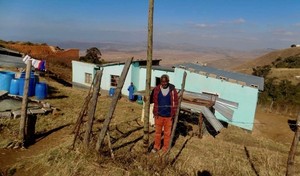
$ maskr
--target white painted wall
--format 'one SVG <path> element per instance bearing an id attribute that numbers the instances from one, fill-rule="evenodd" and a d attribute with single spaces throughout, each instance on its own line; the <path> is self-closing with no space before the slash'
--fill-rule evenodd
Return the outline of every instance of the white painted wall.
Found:
<path id="1" fill-rule="evenodd" d="M 113 87 L 110 86 L 111 76 L 112 75 L 116 75 L 121 76 L 122 70 L 123 72 L 124 64 L 120 64 L 122 65 L 114 65 L 102 67 L 100 68 L 103 68 L 103 74 L 101 82 L 101 89 L 108 90 Z M 129 93 L 127 89 L 131 82 L 132 75 L 131 68 L 132 70 L 132 66 L 130 66 L 127 76 L 125 80 L 124 85 L 122 90 L 122 94 L 127 95 L 127 97 Z"/>
<path id="2" fill-rule="evenodd" d="M 90 84 L 85 83 L 85 73 L 89 73 L 92 74 L 92 81 L 95 73 L 94 70 L 97 66 L 95 64 L 87 63 L 76 61 L 72 61 L 72 82 L 80 84 L 87 86 L 88 86 L 92 85 Z"/>

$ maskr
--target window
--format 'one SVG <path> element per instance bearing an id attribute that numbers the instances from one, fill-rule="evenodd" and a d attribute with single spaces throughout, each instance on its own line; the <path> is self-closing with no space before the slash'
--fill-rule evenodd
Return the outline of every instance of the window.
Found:
<path id="1" fill-rule="evenodd" d="M 92 83 L 92 74 L 90 73 L 85 73 L 85 83 L 90 84 Z"/>
<path id="2" fill-rule="evenodd" d="M 117 87 L 119 79 L 119 76 L 117 75 L 111 75 L 111 82 L 110 83 L 111 87 Z"/>

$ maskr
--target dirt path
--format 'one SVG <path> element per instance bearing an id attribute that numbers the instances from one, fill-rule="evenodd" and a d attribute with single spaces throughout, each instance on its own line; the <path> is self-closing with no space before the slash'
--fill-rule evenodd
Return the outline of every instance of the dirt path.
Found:
<path id="1" fill-rule="evenodd" d="M 70 134 L 71 130 L 71 128 L 69 127 L 65 127 L 58 130 L 51 133 L 52 134 L 46 135 L 43 139 L 43 137 L 39 138 L 35 144 L 31 146 L 26 149 L 15 149 L 17 150 L 9 149 L 0 149 L 0 170 L 4 171 L 23 159 L 29 157 L 35 156 L 40 154 L 45 151 L 55 146 L 61 141 L 63 140 L 63 136 Z"/>

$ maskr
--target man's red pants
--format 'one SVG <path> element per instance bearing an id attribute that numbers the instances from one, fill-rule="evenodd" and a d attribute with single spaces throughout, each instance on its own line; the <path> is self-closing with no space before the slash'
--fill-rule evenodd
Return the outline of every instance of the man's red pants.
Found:
<path id="1" fill-rule="evenodd" d="M 161 141 L 162 131 L 164 131 L 164 135 L 163 150 L 165 152 L 167 152 L 169 146 L 171 134 L 172 126 L 172 121 L 173 121 L 171 117 L 165 117 L 157 116 L 159 117 L 155 117 L 155 131 L 154 148 L 158 150 L 159 150 L 161 146 Z"/>

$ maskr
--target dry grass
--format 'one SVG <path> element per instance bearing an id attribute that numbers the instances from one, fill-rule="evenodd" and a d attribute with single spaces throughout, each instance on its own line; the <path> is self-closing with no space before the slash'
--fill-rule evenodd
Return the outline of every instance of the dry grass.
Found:
<path id="1" fill-rule="evenodd" d="M 300 76 L 300 68 L 293 68 L 295 69 L 289 68 L 272 68 L 270 74 L 267 76 L 271 78 L 273 77 L 277 77 L 280 80 L 284 80 L 284 79 L 288 80 L 292 82 L 292 84 L 296 84 L 300 83 L 300 78 L 298 79 L 297 80 L 296 76 Z"/>
<path id="2" fill-rule="evenodd" d="M 47 80 L 50 86 L 51 98 L 45 100 L 61 110 L 56 116 L 51 114 L 38 117 L 36 128 L 37 133 L 42 134 L 62 126 L 70 124 L 70 126 L 54 132 L 34 145 L 29 147 L 28 151 L 24 151 L 26 157 L 21 159 L 16 159 L 15 163 L 10 166 L 10 171 L 16 170 L 16 175 L 118 175 L 197 175 L 208 173 L 216 175 L 284 175 L 287 157 L 290 146 L 261 136 L 257 133 L 251 134 L 233 126 L 223 130 L 216 138 L 210 136 L 206 136 L 201 140 L 196 137 L 185 136 L 181 136 L 176 140 L 176 144 L 171 151 L 170 156 L 167 160 L 163 160 L 159 155 L 153 154 L 145 155 L 142 153 L 143 147 L 142 141 L 143 131 L 142 125 L 139 120 L 141 113 L 141 105 L 129 102 L 126 97 L 120 99 L 110 128 L 110 132 L 112 139 L 112 146 L 114 150 L 115 160 L 110 159 L 107 147 L 103 148 L 103 153 L 101 156 L 94 153 L 84 153 L 79 142 L 77 144 L 75 150 L 69 150 L 74 136 L 70 134 L 88 90 L 82 89 L 64 87 L 53 81 Z M 97 107 L 96 118 L 95 124 L 93 130 L 93 142 L 90 148 L 94 148 L 95 142 L 95 138 L 101 127 L 101 123 L 109 109 L 111 98 L 107 96 L 107 93 L 103 92 Z M 1 145 L 7 140 L 13 139 L 17 134 L 19 119 L 15 120 L 6 120 L 0 119 L 1 126 L 0 135 Z M 296 163 L 299 163 L 299 148 L 296 158 Z M 300 174 L 300 169 L 297 167 L 297 173 Z M 153 134 L 150 139 L 153 140 Z M 26 152 L 31 154 L 26 155 Z"/>

